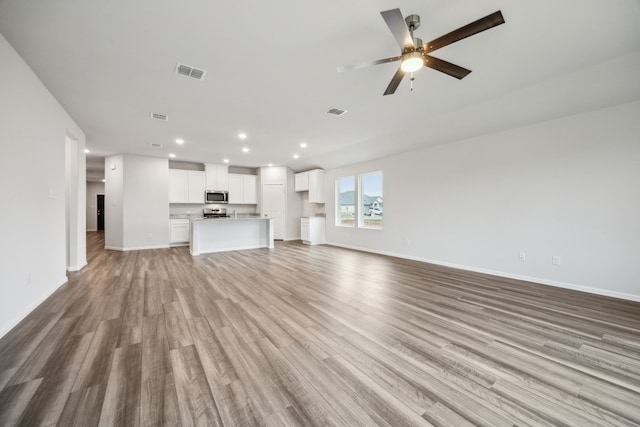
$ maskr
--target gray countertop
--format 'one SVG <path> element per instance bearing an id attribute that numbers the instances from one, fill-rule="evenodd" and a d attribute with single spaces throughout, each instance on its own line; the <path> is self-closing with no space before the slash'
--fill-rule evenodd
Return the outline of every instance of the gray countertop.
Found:
<path id="1" fill-rule="evenodd" d="M 207 220 L 219 220 L 242 219 L 258 219 L 262 218 L 260 214 L 246 213 L 239 213 L 235 218 L 233 214 L 229 214 L 229 218 L 204 218 L 202 214 L 171 214 L 168 219 L 186 219 L 194 221 Z"/>
<path id="2" fill-rule="evenodd" d="M 233 217 L 219 218 L 193 218 L 190 220 L 194 222 L 197 221 L 217 222 L 228 221 L 234 221 L 257 220 L 265 220 L 272 219 L 267 217 L 253 216 L 238 216 L 237 218 Z"/>
<path id="3" fill-rule="evenodd" d="M 171 219 L 202 219 L 204 215 L 200 214 L 172 214 L 168 217 Z"/>

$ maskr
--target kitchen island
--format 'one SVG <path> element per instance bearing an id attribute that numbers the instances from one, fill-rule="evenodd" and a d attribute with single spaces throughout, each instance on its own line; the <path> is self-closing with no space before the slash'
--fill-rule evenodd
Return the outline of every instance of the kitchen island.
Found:
<path id="1" fill-rule="evenodd" d="M 206 253 L 220 252 L 237 250 L 261 248 L 274 248 L 273 222 L 271 218 L 253 217 L 246 218 L 215 218 L 191 219 L 190 253 L 195 256 Z"/>

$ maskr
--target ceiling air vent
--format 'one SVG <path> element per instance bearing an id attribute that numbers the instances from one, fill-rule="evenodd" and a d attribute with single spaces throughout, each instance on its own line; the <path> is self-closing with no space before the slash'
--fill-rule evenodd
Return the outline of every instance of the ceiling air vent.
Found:
<path id="1" fill-rule="evenodd" d="M 163 144 L 159 143 L 151 143 L 148 145 L 152 148 L 162 148 L 163 146 Z"/>
<path id="2" fill-rule="evenodd" d="M 150 115 L 151 119 L 166 121 L 168 121 L 168 117 L 166 114 L 154 113 L 152 111 Z"/>
<path id="3" fill-rule="evenodd" d="M 348 111 L 337 108 L 331 108 L 331 109 L 327 111 L 327 114 L 338 116 L 345 114 Z"/>
<path id="4" fill-rule="evenodd" d="M 181 75 L 194 78 L 200 80 L 204 78 L 206 71 L 192 67 L 179 63 L 177 63 L 176 69 L 176 73 Z"/>

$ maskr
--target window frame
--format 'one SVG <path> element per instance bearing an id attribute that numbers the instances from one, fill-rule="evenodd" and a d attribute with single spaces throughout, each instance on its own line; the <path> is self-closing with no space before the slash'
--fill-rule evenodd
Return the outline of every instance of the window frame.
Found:
<path id="1" fill-rule="evenodd" d="M 358 220 L 357 219 L 358 228 L 374 230 L 382 230 L 384 227 L 384 203 L 383 205 L 382 214 L 380 218 L 381 225 L 377 226 L 373 225 L 367 225 L 365 222 L 365 194 L 363 186 L 365 177 L 373 175 L 380 175 L 380 189 L 381 193 L 379 197 L 384 200 L 384 173 L 380 170 L 378 171 L 370 172 L 359 174 L 358 177 L 357 195 L 358 203 L 356 209 Z M 371 217 L 367 220 L 371 221 Z"/>
<path id="2" fill-rule="evenodd" d="M 341 177 L 335 179 L 335 226 L 339 227 L 352 228 L 356 228 L 358 224 L 357 215 L 357 208 L 356 204 L 357 196 L 357 183 L 355 174 Z M 353 182 L 353 186 L 351 191 L 353 191 L 354 202 L 353 207 L 353 224 L 343 224 L 343 218 L 341 213 L 340 192 L 340 182 L 346 179 L 351 179 Z"/>

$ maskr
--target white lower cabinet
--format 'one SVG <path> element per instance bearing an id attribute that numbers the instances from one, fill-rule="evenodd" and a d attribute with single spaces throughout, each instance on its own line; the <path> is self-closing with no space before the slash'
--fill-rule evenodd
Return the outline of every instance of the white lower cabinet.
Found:
<path id="1" fill-rule="evenodd" d="M 182 244 L 189 243 L 190 239 L 190 223 L 189 219 L 170 219 L 170 244 Z"/>
<path id="2" fill-rule="evenodd" d="M 301 220 L 301 239 L 304 244 L 314 245 L 315 244 L 321 244 L 325 243 L 325 217 L 302 217 Z"/>

